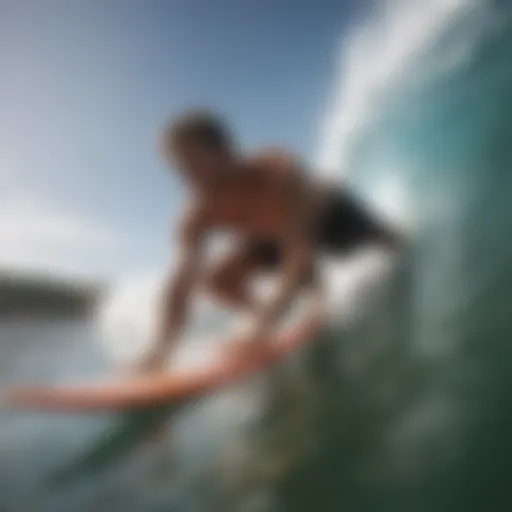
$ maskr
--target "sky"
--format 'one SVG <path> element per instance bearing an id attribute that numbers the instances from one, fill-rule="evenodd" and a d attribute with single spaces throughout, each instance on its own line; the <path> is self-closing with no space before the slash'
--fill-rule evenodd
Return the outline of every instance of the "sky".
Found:
<path id="1" fill-rule="evenodd" d="M 319 126 L 326 109 L 338 42 L 355 18 L 355 0 L 150 0 L 143 2 L 132 0 L 0 0 L 0 56 L 2 85 L 0 95 L 0 268 L 33 269 L 97 276 L 117 276 L 164 264 L 172 248 L 173 226 L 184 195 L 179 182 L 167 171 L 157 150 L 157 131 L 170 117 L 188 107 L 203 106 L 216 110 L 229 120 L 242 145 L 251 150 L 267 144 L 282 144 L 309 160 L 318 142 Z"/>

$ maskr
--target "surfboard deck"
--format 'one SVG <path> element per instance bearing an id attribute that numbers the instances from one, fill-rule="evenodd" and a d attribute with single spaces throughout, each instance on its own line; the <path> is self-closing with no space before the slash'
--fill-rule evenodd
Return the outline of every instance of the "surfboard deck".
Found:
<path id="1" fill-rule="evenodd" d="M 238 362 L 232 357 L 223 359 L 203 369 L 185 370 L 119 378 L 98 382 L 54 386 L 34 385 L 25 385 L 13 387 L 4 391 L 1 398 L 2 405 L 10 408 L 60 412 L 84 413 L 97 411 L 122 410 L 142 408 L 185 401 L 231 384 L 277 361 L 298 346 L 314 338 L 320 329 L 321 323 L 318 319 L 310 318 L 278 335 L 275 341 L 262 353 Z"/>

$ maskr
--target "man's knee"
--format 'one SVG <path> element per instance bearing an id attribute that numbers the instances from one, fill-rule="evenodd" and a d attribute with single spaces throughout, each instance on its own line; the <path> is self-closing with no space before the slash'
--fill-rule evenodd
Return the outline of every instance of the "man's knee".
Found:
<path id="1" fill-rule="evenodd" d="M 206 280 L 206 284 L 207 292 L 214 301 L 226 306 L 234 308 L 246 309 L 252 307 L 252 300 L 248 295 L 243 276 L 239 279 L 227 269 L 217 269 L 209 274 Z"/>
<path id="2" fill-rule="evenodd" d="M 246 283 L 247 275 L 243 272 L 238 271 L 232 265 L 222 264 L 212 269 L 208 274 L 205 281 L 207 292 L 215 298 L 229 302 L 238 302 L 244 299 L 246 292 Z"/>
<path id="3" fill-rule="evenodd" d="M 204 281 L 205 287 L 208 292 L 214 295 L 219 295 L 224 294 L 232 288 L 232 283 L 229 281 L 232 281 L 229 276 L 229 272 L 223 267 L 216 267 L 209 272 L 206 277 Z"/>

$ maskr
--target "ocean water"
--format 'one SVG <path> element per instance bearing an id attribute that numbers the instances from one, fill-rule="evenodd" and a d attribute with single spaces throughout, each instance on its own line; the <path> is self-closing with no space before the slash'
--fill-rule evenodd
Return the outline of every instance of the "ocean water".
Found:
<path id="1" fill-rule="evenodd" d="M 367 11 L 340 45 L 340 65 L 333 83 L 330 108 L 320 140 L 318 162 L 334 180 L 346 178 L 369 203 L 400 226 L 408 235 L 409 249 L 391 271 L 379 273 L 374 259 L 352 261 L 349 274 L 332 280 L 342 299 L 334 316 L 343 320 L 285 362 L 280 372 L 258 376 L 237 387 L 180 408 L 169 408 L 122 415 L 70 417 L 0 412 L 0 510 L 19 511 L 216 511 L 480 512 L 512 510 L 512 445 L 509 432 L 512 421 L 512 337 L 508 322 L 512 300 L 510 191 L 512 183 L 512 122 L 512 3 L 503 1 L 433 1 L 383 2 L 380 8 Z M 11 323 L 0 326 L 0 381 L 2 385 L 29 378 L 46 382 L 91 377 L 107 372 L 118 349 L 104 341 L 105 333 L 90 323 Z M 357 315 L 345 315 L 351 304 L 356 304 Z M 360 276 L 380 274 L 369 284 Z M 135 308 L 132 301 L 119 301 L 126 309 Z"/>

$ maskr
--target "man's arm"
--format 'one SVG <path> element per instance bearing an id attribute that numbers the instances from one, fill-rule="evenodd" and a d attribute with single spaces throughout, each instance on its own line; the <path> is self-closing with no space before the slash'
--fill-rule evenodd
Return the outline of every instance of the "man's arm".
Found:
<path id="1" fill-rule="evenodd" d="M 195 285 L 202 254 L 201 245 L 201 234 L 197 218 L 189 215 L 181 227 L 178 260 L 173 273 L 164 288 L 160 321 L 158 325 L 153 345 L 141 364 L 144 370 L 156 370 L 161 368 L 169 352 L 177 341 L 186 324 L 191 293 Z"/>
<path id="2" fill-rule="evenodd" d="M 268 334 L 272 330 L 276 323 L 287 310 L 304 282 L 306 278 L 310 287 L 319 287 L 319 281 L 315 278 L 307 279 L 315 273 L 311 232 L 310 226 L 312 221 L 314 200 L 311 189 L 301 167 L 292 161 L 288 162 L 284 161 L 282 170 L 284 178 L 282 184 L 285 194 L 283 198 L 286 208 L 285 229 L 280 243 L 283 256 L 283 263 L 282 272 L 274 295 L 260 310 L 257 319 L 258 323 L 254 334 L 255 338 L 262 337 Z"/>
<path id="3" fill-rule="evenodd" d="M 302 284 L 305 276 L 311 273 L 314 265 L 310 243 L 308 237 L 299 233 L 294 233 L 282 242 L 283 258 L 283 267 L 281 276 L 274 295 L 260 310 L 259 319 L 259 328 L 262 333 L 267 333 L 288 309 Z M 317 284 L 317 281 L 307 283 L 311 285 Z"/>

